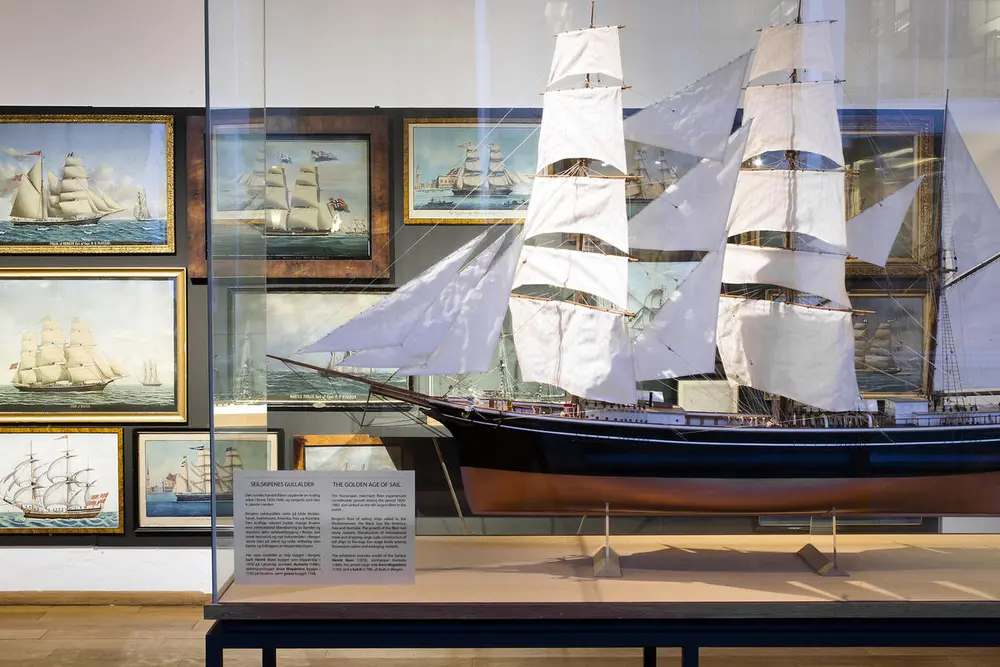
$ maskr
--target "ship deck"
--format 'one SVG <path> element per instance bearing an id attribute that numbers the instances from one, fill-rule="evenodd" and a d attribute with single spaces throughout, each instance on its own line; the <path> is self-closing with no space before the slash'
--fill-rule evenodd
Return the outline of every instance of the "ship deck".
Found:
<path id="1" fill-rule="evenodd" d="M 418 537 L 416 545 L 416 580 L 414 585 L 382 586 L 229 585 L 218 603 L 206 607 L 206 618 L 270 620 L 377 619 L 588 619 L 802 617 L 810 618 L 983 617 L 1000 617 L 1000 535 L 840 535 L 838 544 L 840 565 L 850 577 L 817 576 L 795 553 L 809 541 L 829 555 L 831 536 L 784 535 L 696 536 L 613 536 L 612 545 L 620 554 L 623 576 L 619 579 L 593 578 L 590 557 L 604 542 L 599 536 L 465 537 Z"/>

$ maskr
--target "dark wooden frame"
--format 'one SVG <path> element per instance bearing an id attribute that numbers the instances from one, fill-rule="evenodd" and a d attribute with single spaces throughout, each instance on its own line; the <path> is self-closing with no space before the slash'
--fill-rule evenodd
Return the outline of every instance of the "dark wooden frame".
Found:
<path id="1" fill-rule="evenodd" d="M 397 445 L 385 445 L 382 438 L 361 433 L 354 434 L 304 435 L 293 436 L 292 445 L 292 469 L 305 471 L 305 451 L 307 447 L 325 447 L 384 446 L 390 453 L 395 452 L 398 460 L 402 455 L 402 448 Z"/>
<path id="2" fill-rule="evenodd" d="M 390 167 L 389 120 L 386 116 L 366 115 L 339 115 L 322 111 L 269 111 L 266 117 L 266 133 L 273 134 L 308 136 L 354 135 L 368 137 L 370 144 L 370 183 L 371 255 L 369 259 L 267 259 L 266 279 L 299 278 L 325 279 L 388 278 L 390 263 Z M 192 278 L 208 278 L 206 190 L 209 186 L 206 168 L 206 120 L 204 116 L 188 117 L 187 131 L 188 245 L 188 267 Z M 212 264 L 214 277 L 238 277 L 240 273 L 240 260 L 227 258 L 214 260 Z M 216 123 L 217 127 L 238 123 L 221 120 Z"/>

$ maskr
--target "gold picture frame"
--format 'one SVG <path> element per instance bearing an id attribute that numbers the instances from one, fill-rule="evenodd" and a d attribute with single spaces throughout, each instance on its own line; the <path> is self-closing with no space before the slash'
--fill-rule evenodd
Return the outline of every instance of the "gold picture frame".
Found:
<path id="1" fill-rule="evenodd" d="M 0 380 L 0 423 L 134 422 L 175 423 L 187 420 L 186 270 L 182 268 L 48 269 L 0 268 L 0 354 L 9 361 L 9 375 Z"/>
<path id="2" fill-rule="evenodd" d="M 509 166 L 513 148 L 525 158 L 513 163 L 514 170 L 519 162 L 524 164 L 528 174 L 533 175 L 536 171 L 537 139 L 541 124 L 538 118 L 483 119 L 474 117 L 443 117 L 439 118 L 407 118 L 403 120 L 403 202 L 404 224 L 425 225 L 449 224 L 466 225 L 519 224 L 525 221 L 530 193 L 526 188 L 523 193 L 506 195 L 511 199 L 497 199 L 499 203 L 523 202 L 511 208 L 486 209 L 472 208 L 455 210 L 455 203 L 449 203 L 453 208 L 433 208 L 434 202 L 441 199 L 429 193 L 439 191 L 448 196 L 450 191 L 440 185 L 440 179 L 449 177 L 448 168 L 444 174 L 431 174 L 433 181 L 425 181 L 420 162 L 424 155 L 415 135 L 422 128 L 448 131 L 448 136 L 441 136 L 441 147 L 453 147 L 456 152 L 455 166 L 462 161 L 460 144 L 462 140 L 480 143 L 488 136 L 504 149 L 504 163 Z M 416 204 L 417 192 L 428 191 L 428 203 Z M 436 188 L 424 187 L 431 182 L 435 184 Z M 433 166 L 431 171 L 441 171 Z"/>
<path id="3" fill-rule="evenodd" d="M 371 454 L 372 450 L 384 450 L 377 455 L 377 461 L 385 462 L 387 456 L 392 462 L 392 470 L 400 469 L 397 461 L 401 461 L 401 447 L 397 445 L 386 446 L 383 442 L 382 438 L 365 434 L 335 434 L 331 435 L 297 435 L 293 437 L 293 469 L 303 471 L 317 469 L 307 467 L 306 454 L 308 449 L 313 448 L 317 451 L 321 449 L 329 449 L 332 453 L 345 451 L 349 449 L 364 450 L 363 455 L 367 460 L 376 460 Z M 354 470 L 354 468 L 347 468 L 337 467 L 330 470 Z"/>
<path id="4" fill-rule="evenodd" d="M 54 154 L 78 158 L 88 180 L 82 190 L 78 187 L 74 192 L 87 191 L 88 211 L 97 216 L 92 223 L 77 220 L 87 214 L 79 213 L 71 224 L 37 226 L 24 219 L 5 213 L 0 223 L 11 227 L 0 239 L 0 254 L 173 254 L 176 250 L 176 228 L 174 210 L 174 116 L 163 114 L 0 114 L 0 145 L 5 147 L 0 157 L 0 181 L 14 193 L 33 184 L 32 180 L 25 181 L 37 154 L 40 178 L 34 194 L 41 195 L 42 211 L 47 211 L 51 198 L 59 199 L 64 190 L 62 179 L 68 165 L 54 169 L 45 160 Z M 7 128 L 17 125 L 62 125 L 93 126 L 95 135 L 78 147 L 66 131 L 49 137 L 43 132 L 32 132 L 21 138 Z M 139 125 L 162 126 L 164 164 L 152 160 L 150 137 L 142 138 L 140 132 L 107 125 Z M 109 155 L 124 142 L 135 140 L 133 151 Z M 137 172 L 144 168 L 147 176 L 136 183 L 136 173 L 124 173 L 122 167 Z M 102 153 L 93 151 L 92 144 L 105 145 L 114 144 Z M 149 129 L 158 144 L 160 130 Z M 132 236 L 115 242 L 113 234 Z M 49 243 L 33 242 L 36 236 Z M 84 151 L 82 156 L 72 156 L 78 150 Z M 130 206 L 133 219 L 126 217 Z M 140 208 L 140 195 L 146 203 Z M 9 194 L 0 189 L 0 197 Z"/>
<path id="5" fill-rule="evenodd" d="M 866 331 L 862 336 L 869 345 L 873 339 L 881 337 L 879 355 L 883 358 L 876 364 L 869 364 L 870 368 L 858 364 L 857 345 L 855 358 L 860 392 L 864 398 L 894 398 L 926 396 L 930 383 L 930 353 L 934 312 L 931 295 L 923 291 L 905 293 L 883 290 L 851 290 L 850 295 L 853 308 L 861 312 L 854 315 L 854 323 L 867 319 Z M 912 345 L 919 336 L 919 350 Z M 920 310 L 919 317 L 913 312 L 917 306 Z M 884 307 L 875 300 L 885 300 Z M 890 366 L 880 370 L 874 366 Z M 880 335 L 880 327 L 886 329 Z"/>
<path id="6" fill-rule="evenodd" d="M 5 480 L 11 471 L 6 470 L 12 462 L 17 466 L 27 446 L 28 458 L 36 458 L 44 462 L 61 452 L 62 443 L 56 442 L 66 436 L 66 449 L 75 445 L 71 434 L 109 434 L 116 440 L 116 456 L 77 453 L 85 465 L 96 473 L 95 493 L 91 495 L 87 476 L 82 486 L 87 495 L 83 510 L 97 508 L 97 516 L 81 516 L 81 510 L 77 510 L 73 518 L 25 518 L 23 509 L 7 501 L 8 496 L 13 501 L 18 492 L 8 494 L 7 483 L 0 484 L 0 527 L 0 534 L 121 534 L 125 532 L 124 497 L 124 452 L 123 429 L 108 427 L 42 427 L 0 427 L 0 442 L 14 436 L 18 443 L 1 443 L 0 450 L 0 478 Z M 30 487 L 32 495 L 20 494 L 32 500 L 24 505 L 33 505 L 36 511 L 59 511 L 56 497 L 51 508 L 47 504 L 44 493 L 54 485 L 39 489 Z M 108 506 L 109 487 L 100 486 L 102 470 L 106 475 L 109 467 L 115 467 L 117 483 L 114 487 L 117 496 L 113 505 L 118 510 L 114 513 L 101 511 Z M 67 503 L 71 497 L 69 485 L 64 485 L 67 489 Z M 10 483 L 17 483 L 18 473 Z M 80 521 L 80 526 L 71 525 Z"/>

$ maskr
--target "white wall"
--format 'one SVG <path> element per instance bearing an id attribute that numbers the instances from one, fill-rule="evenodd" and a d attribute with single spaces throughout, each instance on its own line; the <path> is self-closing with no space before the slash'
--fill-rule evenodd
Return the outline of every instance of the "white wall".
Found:
<path id="1" fill-rule="evenodd" d="M 245 106 L 261 103 L 266 74 L 267 101 L 271 106 L 538 107 L 555 31 L 588 25 L 590 0 L 268 0 L 266 8 L 262 0 L 212 0 L 213 106 Z M 0 71 L 0 105 L 199 106 L 204 105 L 203 0 L 0 0 L 9 65 Z M 871 0 L 803 0 L 806 19 L 835 18 L 836 54 L 842 59 L 846 106 L 937 106 L 950 88 L 953 99 L 1000 96 L 1000 0 L 910 0 L 906 3 Z M 790 19 L 794 0 L 604 0 L 597 3 L 596 23 L 624 23 L 622 51 L 629 84 L 625 104 L 635 107 L 688 83 L 754 46 L 757 28 Z"/>
<path id="2" fill-rule="evenodd" d="M 210 548 L 100 548 L 80 547 L 70 548 L 26 547 L 0 549 L 0 591 L 195 591 L 211 593 L 212 573 Z"/>

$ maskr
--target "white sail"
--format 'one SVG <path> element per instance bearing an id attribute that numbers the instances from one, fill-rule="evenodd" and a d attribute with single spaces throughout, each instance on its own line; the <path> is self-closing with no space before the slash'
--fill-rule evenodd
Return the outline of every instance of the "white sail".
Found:
<path id="1" fill-rule="evenodd" d="M 797 232 L 818 238 L 833 249 L 844 252 L 847 246 L 847 233 L 845 227 L 844 173 L 840 171 L 780 170 L 748 170 L 741 172 L 736 185 L 729 222 L 729 235 L 735 235 L 750 231 Z"/>
<path id="2" fill-rule="evenodd" d="M 92 333 L 89 329 L 78 329 L 74 328 L 70 333 L 70 345 L 93 345 L 93 338 Z"/>
<path id="3" fill-rule="evenodd" d="M 62 190 L 57 175 L 51 171 L 47 171 L 48 190 L 49 196 L 58 196 Z"/>
<path id="4" fill-rule="evenodd" d="M 560 33 L 556 35 L 555 50 L 551 65 L 548 86 L 566 77 L 591 73 L 598 74 L 605 74 L 621 81 L 623 77 L 618 26 L 604 26 Z"/>
<path id="5" fill-rule="evenodd" d="M 427 308 L 413 329 L 399 345 L 361 351 L 347 357 L 337 366 L 372 368 L 394 368 L 422 365 L 440 345 L 461 309 L 464 300 L 485 275 L 504 240 L 502 235 L 477 256 L 446 285 L 434 303 Z"/>
<path id="6" fill-rule="evenodd" d="M 314 170 L 308 170 L 304 168 L 301 168 L 299 173 L 296 178 L 295 185 L 302 185 L 314 188 L 318 188 L 317 172 Z"/>
<path id="7" fill-rule="evenodd" d="M 718 316 L 717 345 L 729 380 L 732 385 L 748 386 L 790 398 L 802 403 L 831 411 L 849 411 L 854 409 L 859 394 L 856 380 L 853 351 L 854 338 L 851 312 L 807 307 L 769 301 L 723 297 Z"/>
<path id="8" fill-rule="evenodd" d="M 479 283 L 467 293 L 461 309 L 436 350 L 423 365 L 399 369 L 402 375 L 456 374 L 461 373 L 486 373 L 490 368 L 507 308 L 508 295 L 512 287 L 514 272 L 518 263 L 525 238 L 520 234 L 508 247 Z"/>
<path id="9" fill-rule="evenodd" d="M 470 257 L 485 237 L 484 232 L 432 266 L 363 313 L 353 318 L 319 340 L 301 349 L 299 353 L 354 351 L 399 345 L 418 322 L 424 311 L 432 303 Z"/>
<path id="10" fill-rule="evenodd" d="M 93 357 L 88 348 L 83 346 L 70 346 L 66 348 L 66 362 L 71 366 L 84 366 L 93 364 Z"/>
<path id="11" fill-rule="evenodd" d="M 35 365 L 35 353 L 31 351 L 27 351 L 20 354 L 19 367 L 20 370 L 31 370 Z"/>
<path id="12" fill-rule="evenodd" d="M 795 23 L 767 28 L 761 31 L 749 77 L 751 81 L 770 73 L 798 69 L 807 69 L 835 76 L 836 69 L 831 40 L 831 23 L 827 21 L 813 22 Z"/>
<path id="13" fill-rule="evenodd" d="M 1000 311 L 997 307 L 997 286 L 1000 282 L 1000 263 L 994 262 L 945 289 L 943 297 L 947 302 L 947 312 L 954 335 L 954 361 L 958 371 L 958 378 L 946 378 L 942 375 L 946 365 L 941 362 L 946 350 L 939 348 L 934 381 L 935 385 L 939 390 L 948 387 L 959 387 L 964 390 L 1000 390 Z"/>
<path id="14" fill-rule="evenodd" d="M 41 219 L 43 214 L 41 178 L 41 163 L 39 159 L 22 177 L 13 201 L 10 215 L 14 217 L 33 219 Z"/>
<path id="15" fill-rule="evenodd" d="M 93 383 L 105 379 L 95 366 L 71 366 L 66 368 L 71 380 L 78 383 Z"/>
<path id="16" fill-rule="evenodd" d="M 609 165 L 623 173 L 627 173 L 623 127 L 621 95 L 623 90 L 619 87 L 605 87 L 562 90 L 545 92 L 543 106 L 543 118 L 539 138 L 537 172 L 543 171 L 547 166 L 566 159 L 587 158 L 598 160 Z"/>
<path id="17" fill-rule="evenodd" d="M 625 199 L 625 180 L 620 178 L 575 177 L 571 178 L 545 178 L 539 177 L 534 179 L 525 225 L 525 239 L 549 233 L 586 234 L 596 237 L 623 251 L 628 252 L 628 223 Z"/>
<path id="18" fill-rule="evenodd" d="M 85 169 L 82 165 L 82 161 L 78 164 L 70 164 L 70 157 L 67 161 L 63 171 L 62 177 L 64 181 L 68 179 L 81 179 L 86 186 L 87 180 L 87 174 Z"/>
<path id="19" fill-rule="evenodd" d="M 66 217 L 73 217 L 92 214 L 95 213 L 87 198 L 72 200 L 67 200 L 61 199 L 65 194 L 61 196 L 60 209 Z"/>
<path id="20" fill-rule="evenodd" d="M 37 376 L 34 370 L 20 370 L 17 375 L 19 383 L 28 384 L 34 384 L 38 382 Z"/>
<path id="21" fill-rule="evenodd" d="M 820 253 L 764 247 L 730 244 L 727 248 L 722 282 L 733 284 L 746 284 L 753 283 L 778 285 L 828 299 L 841 307 L 850 308 L 850 303 L 845 284 L 845 269 L 846 255 Z"/>
<path id="22" fill-rule="evenodd" d="M 924 177 L 921 176 L 881 201 L 863 211 L 848 222 L 846 228 L 848 253 L 861 260 L 883 267 L 888 259 L 891 249 Z"/>
<path id="23" fill-rule="evenodd" d="M 750 55 L 749 51 L 733 61 L 673 94 L 666 97 L 632 115 L 624 121 L 624 136 L 628 141 L 669 149 L 718 161 L 723 159 L 727 151 L 727 142 L 731 133 Z"/>
<path id="24" fill-rule="evenodd" d="M 42 345 L 37 349 L 36 358 L 36 366 L 43 366 L 62 363 L 65 361 L 63 349 L 61 346 L 53 345 Z"/>
<path id="25" fill-rule="evenodd" d="M 716 354 L 716 332 L 724 249 L 708 253 L 668 299 L 636 338 L 633 347 L 637 380 L 667 379 L 692 375 L 714 373 Z"/>
<path id="26" fill-rule="evenodd" d="M 264 183 L 266 187 L 278 187 L 283 189 L 286 188 L 285 172 L 283 167 L 271 167 L 266 174 Z"/>
<path id="27" fill-rule="evenodd" d="M 319 204 L 318 194 L 318 190 L 315 186 L 296 185 L 291 200 L 291 207 L 301 207 L 318 208 Z"/>
<path id="28" fill-rule="evenodd" d="M 590 293 L 608 300 L 620 307 L 626 307 L 628 296 L 628 257 L 535 246 L 525 246 L 522 250 L 520 263 L 515 273 L 513 288 L 528 285 L 548 285 Z"/>
<path id="29" fill-rule="evenodd" d="M 63 365 L 38 365 L 34 371 L 42 383 L 53 383 L 64 380 L 68 380 L 69 376 Z"/>
<path id="30" fill-rule="evenodd" d="M 636 399 L 634 363 L 628 329 L 624 317 L 620 314 L 561 301 L 549 301 L 513 297 L 510 301 L 514 341 L 522 378 L 526 382 L 539 382 L 557 386 L 577 396 L 615 403 L 634 404 Z"/>
<path id="31" fill-rule="evenodd" d="M 187 493 L 190 491 L 188 481 L 188 460 L 186 456 L 182 458 L 179 472 L 175 476 L 175 483 L 173 491 L 175 495 Z"/>
<path id="32" fill-rule="evenodd" d="M 811 82 L 748 87 L 745 94 L 744 107 L 744 118 L 754 119 L 745 155 L 747 158 L 774 151 L 795 150 L 823 155 L 839 165 L 845 164 L 838 116 L 834 82 Z"/>
<path id="33" fill-rule="evenodd" d="M 749 130 L 748 124 L 731 136 L 725 162 L 702 161 L 629 220 L 629 243 L 630 247 L 667 251 L 715 251 L 726 235 L 726 225 Z"/>
<path id="34" fill-rule="evenodd" d="M 971 155 L 952 115 L 947 112 L 944 142 L 944 170 L 943 187 L 944 201 L 942 227 L 942 236 L 947 258 L 958 276 L 1000 253 L 1000 220 L 997 203 Z"/>
<path id="35" fill-rule="evenodd" d="M 286 221 L 287 228 L 290 230 L 319 231 L 319 220 L 318 209 L 314 208 L 293 208 L 288 214 Z"/>

